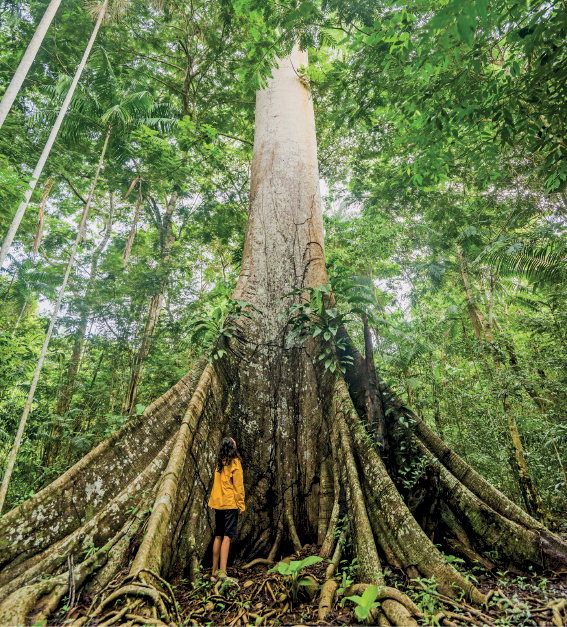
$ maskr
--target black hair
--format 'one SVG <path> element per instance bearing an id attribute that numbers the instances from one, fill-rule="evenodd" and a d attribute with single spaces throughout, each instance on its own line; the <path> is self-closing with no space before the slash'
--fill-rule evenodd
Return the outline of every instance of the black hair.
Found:
<path id="1" fill-rule="evenodd" d="M 216 465 L 216 469 L 218 472 L 222 472 L 224 466 L 229 466 L 234 459 L 241 459 L 236 447 L 235 443 L 231 437 L 225 437 L 221 442 L 219 448 Z"/>

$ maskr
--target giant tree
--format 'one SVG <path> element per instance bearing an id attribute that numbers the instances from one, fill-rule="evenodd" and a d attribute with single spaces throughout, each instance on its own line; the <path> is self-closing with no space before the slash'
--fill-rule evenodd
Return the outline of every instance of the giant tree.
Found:
<path id="1" fill-rule="evenodd" d="M 249 217 L 240 276 L 234 296 L 246 313 L 219 337 L 211 355 L 161 397 L 52 484 L 1 519 L 0 620 L 5 624 L 23 624 L 30 615 L 35 623 L 52 614 L 71 586 L 99 592 L 134 555 L 128 579 L 107 601 L 136 594 L 175 621 L 175 610 L 166 580 L 175 569 L 185 568 L 192 578 L 212 538 L 211 517 L 206 505 L 219 439 L 229 432 L 239 443 L 246 471 L 247 506 L 235 550 L 241 560 L 265 554 L 271 560 L 308 540 L 321 540 L 326 557 L 333 548 L 338 513 L 346 508 L 360 582 L 380 584 L 379 597 L 396 600 L 389 606 L 394 617 L 402 604 L 412 605 L 399 591 L 385 587 L 382 566 L 389 562 L 413 576 L 436 577 L 439 591 L 451 597 L 458 592 L 474 603 L 486 598 L 446 560 L 408 508 L 393 481 L 401 442 L 410 443 L 417 455 L 436 468 L 443 535 L 457 537 L 473 553 L 496 549 L 500 560 L 525 567 L 550 568 L 567 565 L 567 545 L 486 482 L 380 383 L 375 413 L 386 419 L 391 458 L 383 459 L 367 419 L 367 393 L 361 376 L 363 357 L 349 341 L 345 328 L 333 326 L 336 295 L 325 293 L 327 280 L 312 97 L 296 69 L 308 60 L 296 47 L 257 96 Z M 312 309 L 302 309 L 307 320 L 328 330 L 310 333 L 301 344 L 289 323 L 289 309 L 315 293 L 323 296 Z M 100 616 L 109 608 L 103 594 L 92 610 Z"/>

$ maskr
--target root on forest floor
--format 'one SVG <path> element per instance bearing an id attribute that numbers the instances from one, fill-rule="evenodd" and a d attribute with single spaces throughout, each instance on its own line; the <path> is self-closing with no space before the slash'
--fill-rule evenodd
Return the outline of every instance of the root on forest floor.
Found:
<path id="1" fill-rule="evenodd" d="M 238 585 L 226 584 L 220 586 L 209 581 L 206 570 L 194 585 L 179 576 L 171 586 L 159 578 L 166 593 L 144 582 L 142 571 L 137 578 L 126 576 L 126 570 L 95 595 L 84 596 L 72 611 L 58 613 L 46 626 L 57 626 L 68 621 L 78 627 L 146 624 L 163 625 L 171 621 L 177 625 L 274 625 L 322 624 L 327 625 L 352 625 L 361 624 L 354 611 L 355 605 L 344 598 L 352 594 L 361 594 L 368 585 L 355 583 L 345 590 L 339 587 L 342 573 L 334 579 L 325 579 L 330 562 L 325 560 L 303 571 L 321 587 L 313 594 L 301 593 L 296 602 L 292 602 L 289 584 L 278 573 L 268 572 L 268 565 L 258 564 L 248 568 L 229 567 L 227 575 L 238 580 Z M 461 599 L 457 601 L 436 592 L 435 586 L 410 581 L 400 572 L 385 571 L 386 587 L 377 595 L 381 605 L 372 624 L 450 625 L 528 625 L 564 627 L 567 623 L 565 598 L 567 594 L 567 579 L 558 577 L 548 580 L 540 578 L 507 577 L 477 568 L 467 575 L 477 577 L 479 589 L 488 593 L 486 606 L 473 607 Z M 320 546 L 307 544 L 300 552 L 289 557 L 296 560 L 320 553 Z M 333 593 L 321 617 L 321 599 L 325 594 L 325 588 L 333 587 Z M 403 617 L 399 613 L 400 603 L 390 606 L 390 601 L 396 599 L 406 605 L 408 596 L 412 599 Z"/>

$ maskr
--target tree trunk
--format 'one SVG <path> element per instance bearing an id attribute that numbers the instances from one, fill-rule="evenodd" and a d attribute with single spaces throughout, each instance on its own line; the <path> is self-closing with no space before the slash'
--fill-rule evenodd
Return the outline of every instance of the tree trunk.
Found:
<path id="1" fill-rule="evenodd" d="M 461 275 L 465 289 L 467 308 L 473 329 L 475 337 L 478 342 L 482 343 L 482 327 L 479 319 L 476 305 L 476 301 L 473 294 L 467 268 L 467 263 L 461 248 L 456 244 L 455 244 L 460 265 L 460 269 Z"/>
<path id="2" fill-rule="evenodd" d="M 61 0 L 51 0 L 30 42 L 6 91 L 0 103 L 0 128 L 1 128 L 23 83 L 40 47 L 60 4 Z"/>
<path id="3" fill-rule="evenodd" d="M 109 127 L 93 183 L 86 203 L 83 210 L 76 239 L 72 248 L 65 274 L 54 309 L 34 374 L 27 399 L 10 454 L 0 489 L 0 512 L 1 514 L 12 472 L 15 464 L 17 454 L 34 397 L 35 392 L 54 326 L 66 288 L 70 273 L 73 267 L 76 251 L 82 238 L 89 212 L 92 199 L 100 171 L 103 162 L 111 131 L 111 127 Z"/>
<path id="4" fill-rule="evenodd" d="M 107 244 L 111 234 L 114 214 L 114 192 L 110 192 L 109 212 L 103 237 L 93 254 L 91 259 L 90 270 L 82 306 L 78 328 L 74 339 L 70 361 L 55 412 L 57 416 L 63 417 L 70 408 L 79 367 L 80 359 L 83 347 L 84 339 L 88 325 L 90 312 L 89 301 L 94 283 L 96 278 L 99 260 Z M 54 464 L 60 449 L 61 425 L 57 422 L 52 426 L 51 437 L 44 455 L 43 465 L 48 468 Z"/>
<path id="5" fill-rule="evenodd" d="M 126 267 L 127 262 L 129 258 L 133 244 L 134 238 L 136 233 L 136 229 L 139 216 L 140 209 L 142 204 L 142 182 L 140 178 L 139 183 L 139 189 L 136 207 L 135 215 L 124 251 L 123 255 L 122 264 L 123 268 Z"/>
<path id="6" fill-rule="evenodd" d="M 40 207 L 38 215 L 38 223 L 37 230 L 32 249 L 32 252 L 34 255 L 38 253 L 39 248 L 43 234 L 44 221 L 45 217 L 45 206 L 50 193 L 52 187 L 55 181 L 52 179 L 48 179 L 45 184 Z"/>
<path id="7" fill-rule="evenodd" d="M 148 357 L 154 332 L 158 322 L 163 302 L 168 285 L 168 275 L 163 281 L 159 292 L 153 295 L 151 299 L 142 337 L 139 348 L 132 361 L 130 368 L 130 373 L 123 410 L 127 414 L 134 413 L 137 401 L 138 393 L 142 378 L 144 367 Z M 169 261 L 172 248 L 176 238 L 173 231 L 173 214 L 177 203 L 178 193 L 174 191 L 169 200 L 166 199 L 166 210 L 162 219 L 159 214 L 159 210 L 154 202 L 154 207 L 157 219 L 157 225 L 160 239 L 161 261 L 164 266 Z"/>
<path id="8" fill-rule="evenodd" d="M 377 585 L 387 613 L 397 617 L 416 607 L 405 595 L 384 586 L 382 567 L 387 561 L 412 576 L 435 577 L 439 592 L 481 603 L 486 598 L 452 566 L 419 526 L 388 474 L 376 444 L 360 425 L 366 414 L 366 392 L 360 380 L 364 358 L 352 344 L 344 350 L 354 360 L 344 376 L 332 374 L 318 358 L 325 341 L 320 335 L 301 344 L 290 337 L 290 326 L 278 316 L 300 297 L 280 298 L 291 291 L 327 282 L 312 100 L 293 68 L 308 64 L 306 54 L 295 48 L 258 95 L 249 216 L 241 272 L 234 297 L 252 304 L 264 313 L 239 319 L 234 337 L 217 340 L 226 352 L 212 363 L 202 362 L 180 382 L 52 484 L 0 520 L 0 623 L 13 624 L 42 621 L 55 611 L 69 588 L 68 555 L 74 556 L 74 589 L 85 588 L 85 594 L 100 593 L 95 604 L 76 624 L 105 621 L 130 597 L 145 599 L 135 612 L 157 608 L 165 623 L 178 622 L 172 593 L 165 582 L 175 570 L 194 580 L 213 535 L 211 511 L 206 507 L 219 440 L 230 433 L 238 443 L 243 460 L 247 498 L 238 536 L 230 548 L 238 563 L 263 554 L 274 560 L 292 551 L 298 544 L 324 537 L 322 552 L 331 556 L 336 542 L 334 517 L 342 503 L 348 517 L 353 555 L 358 558 L 358 582 Z M 567 565 L 567 545 L 489 485 L 453 452 L 382 384 L 377 382 L 387 413 L 388 440 L 393 448 L 410 437 L 417 452 L 435 467 L 440 502 L 460 525 L 445 523 L 456 538 L 464 528 L 472 546 L 481 550 L 497 549 L 504 562 L 547 568 Z M 110 593 L 102 589 L 127 567 L 128 578 Z M 321 598 L 323 616 L 329 606 L 327 593 Z M 330 508 L 331 480 L 335 490 Z M 337 560 L 346 545 L 340 543 Z"/>
<path id="9" fill-rule="evenodd" d="M 107 10 L 109 0 L 105 0 L 103 5 L 100 10 L 99 15 L 91 36 L 67 94 L 65 98 L 47 141 L 34 170 L 27 190 L 21 203 L 18 208 L 0 249 L 0 267 L 1 267 L 7 255 L 39 178 L 42 174 L 43 168 L 52 148 L 69 105 L 97 35 L 101 23 Z"/>
<path id="10" fill-rule="evenodd" d="M 152 297 L 147 315 L 141 342 L 139 348 L 132 361 L 124 406 L 124 413 L 129 414 L 134 413 L 140 384 L 142 379 L 143 369 L 149 354 L 154 331 L 158 321 L 164 295 L 160 292 Z"/>
<path id="11" fill-rule="evenodd" d="M 12 340 L 15 336 L 16 332 L 23 317 L 28 304 L 28 299 L 26 299 L 23 305 L 18 318 L 15 325 L 11 335 Z"/>
<path id="12" fill-rule="evenodd" d="M 548 525 L 552 523 L 551 514 L 540 495 L 533 481 L 524 453 L 516 421 L 513 414 L 513 409 L 505 390 L 502 396 L 502 403 L 507 423 L 509 434 L 507 441 L 509 462 L 521 493 L 525 505 L 528 512 L 539 519 L 543 524 Z M 476 304 L 467 271 L 466 259 L 459 246 L 456 246 L 461 266 L 461 273 L 465 289 L 469 314 L 477 341 L 482 342 L 482 333 L 489 345 L 496 375 L 502 375 L 502 361 L 497 347 L 494 342 L 492 330 L 492 310 L 494 282 L 497 278 L 492 275 L 489 303 L 489 318 L 488 322 Z M 483 349 L 483 356 L 486 365 L 486 357 Z"/>

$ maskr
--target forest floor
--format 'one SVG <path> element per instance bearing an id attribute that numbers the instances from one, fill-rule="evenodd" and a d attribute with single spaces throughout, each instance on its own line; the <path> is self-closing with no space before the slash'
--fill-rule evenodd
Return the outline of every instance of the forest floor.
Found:
<path id="1" fill-rule="evenodd" d="M 205 571 L 196 588 L 191 587 L 187 580 L 179 579 L 174 583 L 175 595 L 182 609 L 183 624 L 199 626 L 227 625 L 231 627 L 241 625 L 354 625 L 361 624 L 354 611 L 355 604 L 336 596 L 332 611 L 327 614 L 325 621 L 318 621 L 318 589 L 311 600 L 308 594 L 309 588 L 301 589 L 296 603 L 290 603 L 289 583 L 277 572 L 268 572 L 268 566 L 259 565 L 248 569 L 228 567 L 228 576 L 237 579 L 238 584 L 216 584 L 209 581 L 210 570 Z M 421 589 L 409 583 L 404 575 L 389 571 L 385 572 L 387 585 L 404 591 L 422 610 L 424 617 L 417 619 L 420 625 L 548 626 L 567 627 L 567 575 L 552 574 L 530 576 L 514 574 L 496 568 L 489 572 L 483 568 L 463 569 L 464 564 L 456 563 L 458 567 L 470 577 L 481 591 L 491 595 L 487 606 L 473 607 L 463 600 L 448 599 L 437 593 L 434 582 L 421 580 Z M 324 581 L 328 561 L 324 561 L 303 569 L 302 574 L 310 576 L 321 585 Z M 298 560 L 317 553 L 320 547 L 307 544 L 303 550 L 291 558 Z"/>
<path id="2" fill-rule="evenodd" d="M 318 621 L 319 587 L 324 582 L 328 561 L 324 560 L 303 569 L 302 576 L 310 576 L 314 581 L 312 586 L 300 587 L 296 602 L 290 603 L 291 592 L 288 581 L 277 572 L 269 572 L 270 566 L 259 565 L 248 568 L 228 567 L 228 575 L 237 582 L 210 582 L 210 569 L 204 569 L 196 587 L 180 575 L 174 576 L 171 585 L 179 610 L 179 623 L 188 626 L 272 626 L 276 627 L 318 625 L 344 626 L 361 624 L 355 613 L 355 603 L 345 600 L 340 586 L 331 609 L 323 621 Z M 544 626 L 567 627 L 567 574 L 544 573 L 532 576 L 509 572 L 495 568 L 491 571 L 476 567 L 466 569 L 462 559 L 453 562 L 483 592 L 489 596 L 488 603 L 482 606 L 472 606 L 462 599 L 450 599 L 437 593 L 435 582 L 425 579 L 409 582 L 401 572 L 385 571 L 386 584 L 405 592 L 418 606 L 423 614 L 418 620 L 419 625 L 443 626 L 538 627 Z M 43 621 L 37 625 L 52 627 L 72 625 L 74 621 L 90 612 L 89 608 L 110 592 L 122 586 L 130 569 L 126 568 L 103 590 L 93 595 L 79 595 L 72 609 L 64 605 L 47 623 Z M 126 615 L 120 623 L 122 600 L 118 600 L 118 605 L 108 606 L 104 614 L 91 619 L 83 627 L 127 625 L 133 627 L 138 624 L 166 626 L 159 620 Z M 302 551 L 290 557 L 294 560 L 301 560 L 310 555 L 317 555 L 320 549 L 317 545 L 306 545 Z M 354 573 L 355 564 L 345 560 L 341 565 L 344 586 L 348 573 Z"/>

